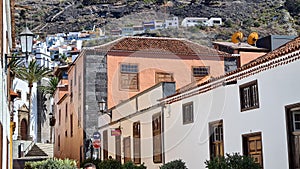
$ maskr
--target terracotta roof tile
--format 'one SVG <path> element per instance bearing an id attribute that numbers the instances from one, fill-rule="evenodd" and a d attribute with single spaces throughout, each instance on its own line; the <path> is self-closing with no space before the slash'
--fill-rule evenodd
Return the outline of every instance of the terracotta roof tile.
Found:
<path id="1" fill-rule="evenodd" d="M 116 52 L 121 51 L 133 52 L 140 51 L 150 52 L 165 53 L 170 53 L 178 55 L 185 55 L 218 56 L 226 56 L 230 54 L 223 52 L 192 42 L 185 39 L 172 38 L 158 37 L 124 37 L 111 42 L 111 43 L 87 49 L 94 49 L 103 51 L 104 50 Z"/>

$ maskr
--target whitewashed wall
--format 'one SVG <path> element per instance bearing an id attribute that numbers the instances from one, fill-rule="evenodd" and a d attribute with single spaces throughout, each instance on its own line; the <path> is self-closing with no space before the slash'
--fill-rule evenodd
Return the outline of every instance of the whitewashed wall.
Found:
<path id="1" fill-rule="evenodd" d="M 238 81 L 235 85 L 223 86 L 203 94 L 201 94 L 173 103 L 167 107 L 165 119 L 165 126 L 166 162 L 176 159 L 183 159 L 186 163 L 189 169 L 194 169 L 205 168 L 204 162 L 209 158 L 209 132 L 208 123 L 218 120 L 223 119 L 224 135 L 224 149 L 225 153 L 229 153 L 238 152 L 242 155 L 242 135 L 257 132 L 262 132 L 263 159 L 264 169 L 279 169 L 288 168 L 288 154 L 285 109 L 285 106 L 300 102 L 300 81 L 299 77 L 300 67 L 300 60 L 258 73 Z M 259 100 L 260 108 L 241 112 L 240 107 L 239 85 L 245 84 L 257 79 L 258 84 Z M 182 124 L 182 104 L 191 101 L 194 103 L 194 123 L 185 125 Z"/>

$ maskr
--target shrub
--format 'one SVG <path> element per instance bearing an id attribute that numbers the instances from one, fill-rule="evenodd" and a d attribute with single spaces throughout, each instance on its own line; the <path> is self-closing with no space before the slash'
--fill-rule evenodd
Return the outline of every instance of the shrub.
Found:
<path id="1" fill-rule="evenodd" d="M 206 164 L 206 168 L 211 169 L 258 169 L 262 168 L 258 164 L 254 162 L 253 158 L 246 156 L 239 155 L 238 153 L 233 153 L 232 155 L 228 154 L 226 154 L 226 157 L 218 157 L 214 158 L 209 161 L 208 160 L 204 163 Z"/>
<path id="2" fill-rule="evenodd" d="M 174 160 L 167 163 L 160 167 L 160 169 L 187 169 L 186 165 L 185 167 L 185 162 L 184 162 L 180 159 L 178 160 Z"/>
<path id="3" fill-rule="evenodd" d="M 108 159 L 110 160 L 105 160 L 103 161 L 98 165 L 99 169 L 122 169 L 122 166 L 120 162 L 116 160 L 112 159 Z"/>
<path id="4" fill-rule="evenodd" d="M 148 167 L 144 166 L 144 163 L 139 166 L 136 166 L 133 162 L 129 161 L 131 162 L 128 162 L 124 164 L 123 163 L 122 169 L 145 169 Z"/>
<path id="5" fill-rule="evenodd" d="M 65 159 L 63 160 L 53 158 L 55 159 L 49 159 L 41 161 L 33 162 L 26 162 L 25 164 L 25 168 L 23 169 L 45 169 L 43 168 L 52 169 L 62 168 L 65 169 L 76 169 L 76 161 L 74 160 Z"/>
<path id="6" fill-rule="evenodd" d="M 92 163 L 96 165 L 97 169 L 99 169 L 99 164 L 100 166 L 101 160 L 99 159 L 93 159 L 89 158 L 87 159 L 82 162 L 81 161 L 80 167 L 82 167 L 87 163 Z"/>

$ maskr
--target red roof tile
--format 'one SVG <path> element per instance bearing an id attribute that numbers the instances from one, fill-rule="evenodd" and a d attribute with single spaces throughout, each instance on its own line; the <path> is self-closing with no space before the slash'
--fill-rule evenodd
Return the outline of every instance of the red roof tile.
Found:
<path id="1" fill-rule="evenodd" d="M 223 56 L 228 55 L 227 53 L 223 52 L 192 42 L 185 39 L 172 38 L 158 37 L 124 37 L 119 39 L 108 44 L 95 47 L 92 49 L 104 50 L 102 49 L 107 49 L 107 51 L 119 52 L 125 52 L 123 51 L 130 52 L 143 51 L 147 52 L 168 53 L 170 53 L 178 55 L 185 55 L 218 56 Z"/>

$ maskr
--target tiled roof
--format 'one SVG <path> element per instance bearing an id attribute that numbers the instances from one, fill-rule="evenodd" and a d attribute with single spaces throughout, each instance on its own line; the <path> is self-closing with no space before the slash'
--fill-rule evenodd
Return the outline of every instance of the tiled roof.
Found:
<path id="1" fill-rule="evenodd" d="M 193 87 L 193 86 L 188 90 L 182 89 L 184 90 L 178 89 L 175 94 L 159 100 L 164 101 L 169 100 L 166 102 L 170 103 L 198 94 L 203 93 L 218 87 L 222 85 L 226 82 L 234 81 L 236 79 L 241 79 L 272 68 L 282 65 L 287 64 L 300 59 L 300 37 L 298 37 L 293 40 L 287 43 L 278 48 L 273 51 L 266 54 L 256 59 L 234 71 L 230 72 L 225 75 L 207 80 L 208 81 L 202 81 Z M 285 55 L 293 52 L 297 52 L 287 57 Z M 270 64 L 263 64 L 271 60 Z M 277 59 L 277 58 L 281 57 L 281 59 Z M 275 59 L 277 60 L 273 62 Z"/>
<path id="2" fill-rule="evenodd" d="M 218 56 L 226 56 L 229 54 L 199 44 L 189 41 L 185 39 L 172 38 L 158 37 L 124 37 L 119 39 L 108 44 L 92 48 L 87 48 L 90 49 L 102 50 L 105 49 L 112 52 L 134 52 L 138 51 L 151 52 L 166 54 L 170 53 L 178 55 L 185 55 Z"/>

